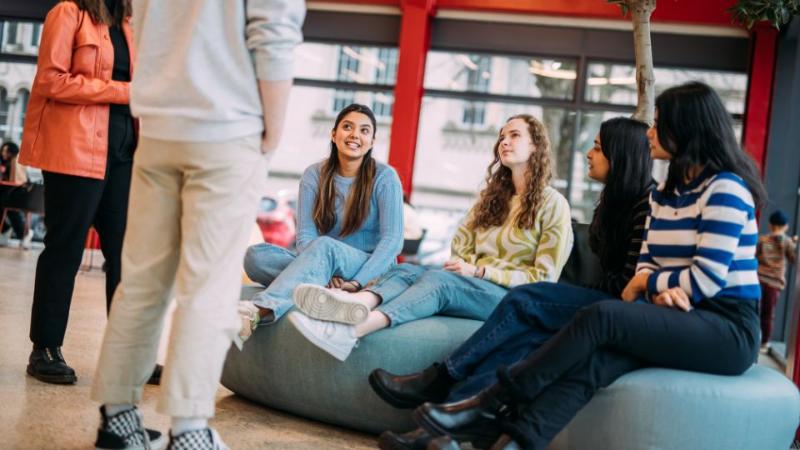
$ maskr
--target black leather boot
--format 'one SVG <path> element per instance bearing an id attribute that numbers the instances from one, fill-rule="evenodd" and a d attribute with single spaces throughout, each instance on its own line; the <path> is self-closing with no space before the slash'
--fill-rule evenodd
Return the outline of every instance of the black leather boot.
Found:
<path id="1" fill-rule="evenodd" d="M 471 441 L 476 448 L 488 448 L 501 435 L 498 419 L 509 414 L 510 408 L 494 394 L 488 391 L 484 391 L 477 395 L 458 402 L 440 405 L 429 403 L 425 403 L 413 412 L 412 417 L 418 425 L 429 433 L 436 436 L 448 435 L 454 439 L 462 442 Z"/>
<path id="2" fill-rule="evenodd" d="M 373 389 L 384 401 L 397 408 L 414 408 L 426 402 L 441 402 L 445 400 L 456 381 L 449 374 L 444 364 L 435 363 L 421 372 L 409 375 L 401 376 L 394 375 L 382 369 L 376 369 L 369 375 L 369 382 Z"/>
<path id="3" fill-rule="evenodd" d="M 75 371 L 70 367 L 66 363 L 61 352 L 60 347 L 46 347 L 48 348 L 34 349 L 29 356 L 29 363 L 27 367 L 27 373 L 37 379 L 43 382 L 57 384 L 74 384 L 77 380 Z"/>
<path id="4" fill-rule="evenodd" d="M 424 430 L 418 427 L 417 429 L 407 433 L 399 434 L 389 431 L 383 432 L 380 436 L 378 442 L 378 447 L 382 450 L 426 450 L 430 441 L 434 438 Z"/>

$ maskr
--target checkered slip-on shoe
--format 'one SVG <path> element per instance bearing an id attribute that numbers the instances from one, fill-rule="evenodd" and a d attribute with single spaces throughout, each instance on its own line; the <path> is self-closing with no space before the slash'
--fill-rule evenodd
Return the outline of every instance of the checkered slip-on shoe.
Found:
<path id="1" fill-rule="evenodd" d="M 170 443 L 166 450 L 230 450 L 221 439 L 216 430 L 209 428 L 188 431 L 175 436 L 170 435 Z"/>
<path id="2" fill-rule="evenodd" d="M 102 421 L 95 445 L 95 450 L 163 450 L 167 441 L 160 432 L 144 428 L 142 413 L 135 407 L 112 416 L 107 416 L 104 405 L 100 409 Z"/>

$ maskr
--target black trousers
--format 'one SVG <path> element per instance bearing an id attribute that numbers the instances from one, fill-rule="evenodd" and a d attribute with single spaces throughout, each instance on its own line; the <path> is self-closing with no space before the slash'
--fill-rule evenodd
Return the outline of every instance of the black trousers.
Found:
<path id="1" fill-rule="evenodd" d="M 6 223 L 0 224 L 0 231 L 5 232 L 10 224 L 16 237 L 20 240 L 24 238 L 24 216 L 20 211 L 14 210 L 8 210 L 6 216 Z M 18 186 L 0 186 L 0 216 L 2 215 L 2 211 L 7 205 L 15 203 L 15 199 L 19 203 L 19 197 L 25 195 L 26 191 Z"/>
<path id="2" fill-rule="evenodd" d="M 101 180 L 43 171 L 45 190 L 44 197 L 46 234 L 44 240 L 45 248 L 40 255 L 37 263 L 30 333 L 30 338 L 36 348 L 62 346 L 65 334 L 75 279 L 82 259 L 85 241 L 89 228 L 93 225 L 98 233 L 103 254 L 107 263 L 106 280 L 106 304 L 108 309 L 121 274 L 121 251 L 126 222 L 132 165 L 132 155 L 135 145 L 133 122 L 130 116 L 111 114 L 109 124 L 109 138 L 108 161 L 105 179 Z"/>
<path id="3" fill-rule="evenodd" d="M 543 346 L 516 365 L 499 370 L 500 392 L 504 398 L 514 399 L 519 414 L 501 425 L 525 449 L 543 449 L 589 400 L 599 388 L 607 386 L 619 377 L 640 367 L 653 366 L 726 375 L 739 375 L 751 366 L 757 356 L 759 325 L 755 302 L 723 299 L 701 301 L 691 313 L 645 303 L 627 303 L 613 300 L 600 302 L 580 310 L 572 321 Z"/>

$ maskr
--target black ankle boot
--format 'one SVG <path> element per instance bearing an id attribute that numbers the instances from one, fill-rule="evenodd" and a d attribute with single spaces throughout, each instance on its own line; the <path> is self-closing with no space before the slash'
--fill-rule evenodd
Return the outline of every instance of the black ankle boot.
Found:
<path id="1" fill-rule="evenodd" d="M 507 416 L 511 409 L 497 394 L 490 391 L 484 391 L 475 396 L 455 403 L 438 405 L 430 403 L 426 403 L 415 410 L 412 416 L 417 424 L 431 434 L 437 436 L 449 435 L 454 439 L 462 442 L 471 441 L 476 448 L 487 448 L 501 435 L 498 419 Z"/>
<path id="2" fill-rule="evenodd" d="M 37 379 L 43 382 L 57 384 L 74 384 L 77 380 L 76 374 L 72 368 L 67 365 L 61 353 L 60 347 L 49 347 L 38 349 L 34 348 L 29 357 L 29 363 L 27 367 L 27 373 Z"/>
<path id="3" fill-rule="evenodd" d="M 369 375 L 369 382 L 373 389 L 384 401 L 397 408 L 414 408 L 426 402 L 441 402 L 445 400 L 456 381 L 449 374 L 444 364 L 435 363 L 421 372 L 403 376 L 396 376 L 382 369 L 376 369 Z"/>
<path id="4" fill-rule="evenodd" d="M 389 431 L 383 432 L 380 436 L 378 442 L 378 447 L 382 450 L 426 450 L 430 441 L 434 438 L 424 430 L 418 427 L 417 429 L 407 433 L 399 434 Z"/>

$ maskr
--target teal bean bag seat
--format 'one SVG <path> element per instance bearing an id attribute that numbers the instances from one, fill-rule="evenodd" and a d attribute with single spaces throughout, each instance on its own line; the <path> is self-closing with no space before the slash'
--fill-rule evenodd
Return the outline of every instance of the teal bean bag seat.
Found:
<path id="1" fill-rule="evenodd" d="M 592 449 L 625 450 L 669 449 L 680 450 L 788 450 L 800 419 L 800 397 L 795 386 L 780 373 L 755 365 L 742 376 L 729 377 L 655 368 L 644 369 L 627 374 L 605 389 L 600 390 L 591 401 L 554 440 L 549 450 L 579 450 Z M 375 434 L 385 430 L 404 431 L 414 428 L 409 411 L 392 408 L 375 395 L 367 383 L 368 374 L 377 367 L 396 373 L 413 373 L 441 360 L 460 345 L 482 324 L 478 321 L 437 316 L 378 331 L 362 339 L 345 362 L 340 362 L 310 343 L 286 320 L 259 328 L 239 352 L 234 346 L 227 355 L 221 383 L 236 394 L 269 407 L 305 417 Z M 586 225 L 575 225 L 575 246 L 562 276 L 562 281 L 592 283 L 600 274 L 596 260 L 588 248 Z M 243 298 L 251 298 L 254 291 L 243 292 Z"/>
<path id="2" fill-rule="evenodd" d="M 367 381 L 368 374 L 376 368 L 384 368 L 396 373 L 408 373 L 424 369 L 434 361 L 441 360 L 467 338 L 482 324 L 478 321 L 446 317 L 433 317 L 376 332 L 362 339 L 343 364 L 309 342 L 285 318 L 274 325 L 259 328 L 245 344 L 241 352 L 233 346 L 228 354 L 222 376 L 222 384 L 233 392 L 260 404 L 302 416 L 350 428 L 376 433 L 389 429 L 406 430 L 412 427 L 409 411 L 395 409 L 384 402 L 372 391 Z"/>

